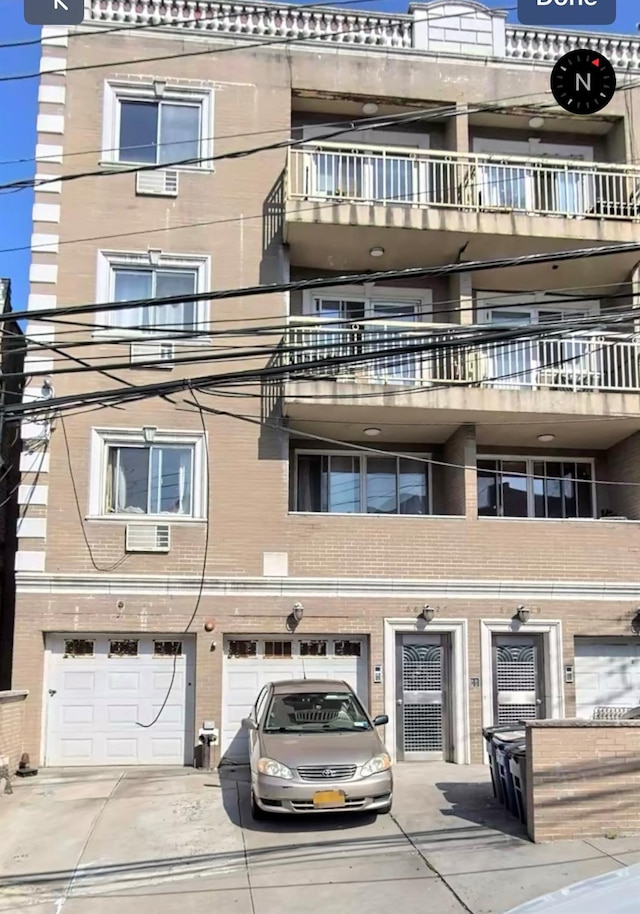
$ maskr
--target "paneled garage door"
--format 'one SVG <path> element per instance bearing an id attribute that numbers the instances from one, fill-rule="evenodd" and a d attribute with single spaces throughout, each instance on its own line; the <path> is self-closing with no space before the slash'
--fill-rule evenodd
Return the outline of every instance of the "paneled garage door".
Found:
<path id="1" fill-rule="evenodd" d="M 193 756 L 194 643 L 192 639 L 171 635 L 80 635 L 75 634 L 50 636 L 47 640 L 47 687 L 45 691 L 46 737 L 45 761 L 48 766 L 153 765 L 191 764 Z"/>
<path id="2" fill-rule="evenodd" d="M 227 760 L 246 761 L 248 756 L 247 734 L 241 729 L 241 722 L 250 712 L 262 687 L 270 681 L 309 678 L 338 679 L 348 682 L 356 691 L 366 708 L 368 701 L 368 669 L 366 640 L 335 635 L 279 638 L 275 636 L 230 636 L 225 638 L 222 739 L 221 744 L 222 754 Z"/>
<path id="3" fill-rule="evenodd" d="M 575 669 L 577 712 L 578 717 L 590 719 L 595 716 L 604 717 L 616 717 L 622 709 L 640 706 L 640 644 L 639 640 L 619 639 L 601 639 L 575 638 Z"/>

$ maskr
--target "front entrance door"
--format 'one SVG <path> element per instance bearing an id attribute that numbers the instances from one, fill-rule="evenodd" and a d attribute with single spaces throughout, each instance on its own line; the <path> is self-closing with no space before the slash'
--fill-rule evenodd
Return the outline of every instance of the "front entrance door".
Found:
<path id="1" fill-rule="evenodd" d="M 446 760 L 450 759 L 449 686 L 449 661 L 450 649 L 448 635 L 439 634 L 414 633 L 397 635 L 396 650 L 396 744 L 397 758 L 401 761 Z"/>
<path id="2" fill-rule="evenodd" d="M 494 722 L 499 725 L 508 725 L 520 721 L 546 717 L 546 708 L 544 682 L 543 650 L 544 644 L 542 635 L 497 635 L 493 635 L 493 674 Z"/>

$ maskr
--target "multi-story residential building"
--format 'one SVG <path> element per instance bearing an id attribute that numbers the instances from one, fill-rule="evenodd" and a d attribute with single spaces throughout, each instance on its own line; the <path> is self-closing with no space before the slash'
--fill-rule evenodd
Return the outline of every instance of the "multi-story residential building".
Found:
<path id="1" fill-rule="evenodd" d="M 0 278 L 0 309 L 3 319 L 0 335 L 0 690 L 8 689 L 11 681 L 11 671 L 15 605 L 15 559 L 17 548 L 18 510 L 18 490 L 20 483 L 20 464 L 21 442 L 20 427 L 4 421 L 5 407 L 22 401 L 24 382 L 25 338 L 19 323 L 11 318 L 11 280 Z"/>
<path id="2" fill-rule="evenodd" d="M 412 4 L 404 15 L 270 5 L 174 4 L 93 0 L 82 28 L 44 31 L 38 131 L 36 190 L 28 335 L 52 342 L 56 351 L 29 355 L 30 384 L 61 397 L 269 367 L 270 376 L 191 395 L 190 391 L 103 407 L 97 403 L 54 414 L 32 431 L 49 444 L 24 455 L 14 675 L 29 690 L 26 745 L 34 764 L 191 763 L 201 722 L 214 720 L 220 734 L 219 757 L 240 758 L 245 748 L 240 727 L 265 681 L 305 674 L 343 677 L 354 683 L 373 713 L 387 713 L 386 744 L 400 761 L 443 758 L 460 764 L 483 759 L 482 725 L 538 716 L 588 715 L 640 701 L 639 579 L 640 529 L 640 351 L 628 310 L 638 302 L 640 250 L 565 260 L 562 252 L 637 240 L 640 215 L 639 40 L 519 28 L 472 0 Z M 551 66 L 575 46 L 596 47 L 615 62 L 620 87 L 612 103 L 597 116 L 573 117 L 554 105 L 548 88 Z M 533 264 L 341 284 L 340 276 L 543 254 L 558 258 Z M 152 298 L 291 282 L 324 276 L 327 286 L 158 307 Z M 45 324 L 39 311 L 94 302 L 106 307 Z M 520 328 L 517 340 L 488 342 L 491 324 Z M 113 301 L 150 300 L 128 311 L 107 308 Z M 562 319 L 555 336 L 535 328 Z"/>

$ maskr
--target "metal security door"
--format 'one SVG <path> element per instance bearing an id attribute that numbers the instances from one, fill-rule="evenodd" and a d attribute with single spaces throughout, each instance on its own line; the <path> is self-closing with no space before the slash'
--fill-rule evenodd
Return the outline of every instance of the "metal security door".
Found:
<path id="1" fill-rule="evenodd" d="M 447 637 L 442 635 L 404 634 L 398 636 L 396 653 L 397 757 L 401 762 L 449 758 L 448 688 L 449 665 Z"/>
<path id="2" fill-rule="evenodd" d="M 499 725 L 508 725 L 523 720 L 529 720 L 546 717 L 544 694 L 543 644 L 542 635 L 519 636 L 495 635 L 493 645 L 494 695 L 494 720 Z"/>

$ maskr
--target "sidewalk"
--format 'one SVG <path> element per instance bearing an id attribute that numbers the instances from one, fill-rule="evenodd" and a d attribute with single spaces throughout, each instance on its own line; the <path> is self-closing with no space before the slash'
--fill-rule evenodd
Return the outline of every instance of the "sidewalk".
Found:
<path id="1" fill-rule="evenodd" d="M 640 838 L 565 842 L 551 845 L 531 845 L 518 824 L 492 801 L 487 768 L 435 764 L 397 766 L 394 814 L 376 819 L 351 816 L 311 817 L 253 823 L 249 814 L 247 772 L 241 769 L 205 774 L 188 769 L 164 770 L 154 769 L 43 771 L 35 780 L 15 783 L 15 795 L 0 799 L 0 911 L 24 914 L 201 914 L 203 904 L 236 914 L 300 914 L 300 908 L 313 906 L 314 914 L 374 914 L 402 909 L 403 914 L 423 914 L 426 909 L 443 914 L 500 914 L 543 893 L 640 861 Z"/>

